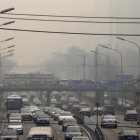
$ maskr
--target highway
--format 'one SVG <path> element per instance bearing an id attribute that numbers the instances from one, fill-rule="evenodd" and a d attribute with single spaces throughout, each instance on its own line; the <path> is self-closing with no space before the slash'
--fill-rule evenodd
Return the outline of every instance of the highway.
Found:
<path id="1" fill-rule="evenodd" d="M 121 132 L 121 129 L 134 129 L 138 132 L 140 132 L 140 125 L 137 125 L 135 121 L 124 121 L 123 119 L 123 115 L 116 115 L 116 116 L 118 123 L 118 128 L 117 129 L 115 128 L 104 128 L 100 127 L 103 133 L 107 140 L 118 140 L 118 133 Z M 100 126 L 101 115 L 99 118 L 99 124 Z M 96 116 L 93 116 L 93 118 L 96 122 Z"/>
<path id="2" fill-rule="evenodd" d="M 55 120 L 54 122 L 51 118 L 51 124 L 50 125 L 54 133 L 54 136 L 55 140 L 64 140 L 64 132 L 62 132 L 62 128 L 60 124 L 59 126 Z M 24 134 L 23 135 L 19 135 L 20 140 L 26 140 L 29 132 L 31 128 L 36 126 L 34 122 L 33 124 L 33 121 L 25 121 L 23 122 L 24 126 L 23 124 L 24 128 Z M 3 124 L 3 128 L 1 129 L 6 129 L 7 127 L 7 120 L 5 120 L 5 122 Z"/>

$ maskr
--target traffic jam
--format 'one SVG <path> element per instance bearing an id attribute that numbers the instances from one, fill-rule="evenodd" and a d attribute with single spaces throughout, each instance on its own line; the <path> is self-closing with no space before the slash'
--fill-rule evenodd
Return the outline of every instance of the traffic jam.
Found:
<path id="1" fill-rule="evenodd" d="M 51 105 L 47 106 L 43 104 L 43 100 L 40 100 L 36 95 L 28 97 L 25 95 L 22 97 L 18 95 L 11 95 L 6 97 L 6 116 L 3 121 L 3 126 L 1 134 L 1 140 L 58 140 L 92 140 L 92 138 L 87 130 L 83 128 L 81 122 L 80 124 L 76 116 L 82 116 L 93 119 L 95 127 L 97 124 L 103 129 L 117 129 L 120 123 L 117 118 L 115 114 L 116 114 L 116 110 L 114 106 L 110 105 L 106 105 L 105 107 L 97 106 L 92 106 L 83 101 L 84 102 L 80 102 L 77 97 L 72 96 L 74 95 L 61 94 L 63 95 L 58 94 L 54 94 L 51 98 Z M 134 129 L 126 129 L 122 129 L 118 134 L 118 140 L 139 140 L 139 136 L 138 132 Z M 130 107 L 126 112 L 124 116 L 124 121 L 133 121 L 137 122 L 138 127 L 140 123 L 140 117 L 134 109 L 133 111 Z M 101 119 L 97 120 L 97 118 L 98 117 Z M 45 96 L 42 97 L 45 98 Z"/>

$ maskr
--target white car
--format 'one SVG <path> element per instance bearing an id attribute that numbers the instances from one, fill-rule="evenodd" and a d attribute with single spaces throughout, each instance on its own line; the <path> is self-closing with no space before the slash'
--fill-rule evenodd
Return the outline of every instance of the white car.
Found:
<path id="1" fill-rule="evenodd" d="M 105 115 L 105 117 L 104 115 L 102 119 L 101 117 L 101 127 L 112 127 L 117 128 L 117 120 L 115 116 L 111 115 Z"/>
<path id="2" fill-rule="evenodd" d="M 61 125 L 62 124 L 64 119 L 73 119 L 73 117 L 71 113 L 72 112 L 68 112 L 64 111 L 66 112 L 62 112 L 58 118 L 58 124 Z"/>
<path id="3" fill-rule="evenodd" d="M 17 134 L 23 134 L 23 125 L 21 121 L 19 120 L 10 120 L 9 124 L 8 122 L 8 127 L 6 128 L 11 129 L 15 129 L 17 132 Z"/>

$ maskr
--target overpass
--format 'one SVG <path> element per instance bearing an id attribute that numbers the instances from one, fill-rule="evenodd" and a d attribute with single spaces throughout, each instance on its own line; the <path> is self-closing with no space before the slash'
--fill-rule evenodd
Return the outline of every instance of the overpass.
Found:
<path id="1" fill-rule="evenodd" d="M 132 86 L 134 85 L 128 86 L 124 85 L 125 88 L 122 89 L 122 85 L 121 80 L 112 80 L 109 82 L 108 83 L 104 81 L 99 81 L 96 83 L 92 80 L 61 80 L 58 78 L 53 74 L 46 74 L 32 73 L 30 74 L 6 74 L 3 79 L 3 83 L 6 83 L 6 85 L 0 87 L 0 92 L 11 92 L 30 91 L 41 91 L 39 92 L 45 91 L 47 92 L 48 98 L 49 99 L 51 95 L 51 92 L 55 91 L 59 91 L 59 92 L 63 91 L 67 91 L 82 92 L 80 93 L 87 92 L 95 92 L 96 94 L 96 98 L 98 98 L 98 100 L 102 97 L 103 97 L 104 92 L 110 91 L 111 92 L 123 92 L 121 91 L 130 92 L 135 92 L 140 91 L 140 87 Z M 51 102 L 49 101 L 48 101 L 49 103 Z"/>

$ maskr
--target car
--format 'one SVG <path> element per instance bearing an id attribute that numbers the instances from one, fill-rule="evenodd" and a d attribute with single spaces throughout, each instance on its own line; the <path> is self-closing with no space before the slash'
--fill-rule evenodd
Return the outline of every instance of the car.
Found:
<path id="1" fill-rule="evenodd" d="M 102 117 L 101 120 L 101 127 L 112 127 L 117 128 L 117 120 L 115 116 L 111 115 L 106 115 Z"/>
<path id="2" fill-rule="evenodd" d="M 89 138 L 85 136 L 76 136 L 78 137 L 73 137 L 72 140 L 89 140 Z"/>
<path id="3" fill-rule="evenodd" d="M 137 121 L 138 112 L 137 114 L 136 110 L 127 110 L 124 116 L 124 121 L 130 121 L 128 120 L 133 121 Z"/>
<path id="4" fill-rule="evenodd" d="M 65 111 L 59 109 L 57 110 L 56 111 L 53 117 L 55 121 L 58 121 L 58 117 L 61 116 L 59 115 Z"/>
<path id="5" fill-rule="evenodd" d="M 98 115 L 102 116 L 103 112 L 103 107 L 98 107 Z M 97 107 L 94 107 L 92 110 L 92 115 L 97 115 Z"/>
<path id="6" fill-rule="evenodd" d="M 17 135 L 17 131 L 14 129 L 4 129 L 1 135 L 0 139 L 3 140 L 19 140 L 19 136 Z"/>
<path id="7" fill-rule="evenodd" d="M 65 140 L 72 140 L 73 137 L 78 136 L 82 136 L 82 134 L 79 126 L 68 126 L 65 132 L 66 132 L 65 135 Z"/>
<path id="8" fill-rule="evenodd" d="M 19 134 L 23 134 L 23 125 L 21 121 L 19 120 L 10 120 L 9 124 L 8 122 L 8 127 L 6 128 L 11 129 L 16 129 L 18 135 Z"/>
<path id="9" fill-rule="evenodd" d="M 64 119 L 63 122 L 62 127 L 62 131 L 65 131 L 68 126 L 73 126 L 77 125 L 77 122 L 75 118 L 71 118 L 73 119 Z"/>
<path id="10" fill-rule="evenodd" d="M 33 119 L 32 113 L 31 113 L 30 109 L 26 108 L 21 108 L 21 113 L 22 121 L 32 121 Z"/>
<path id="11" fill-rule="evenodd" d="M 33 113 L 37 110 L 41 110 L 36 106 L 29 106 L 30 111 Z"/>
<path id="12" fill-rule="evenodd" d="M 104 115 L 111 114 L 111 115 L 115 115 L 115 110 L 114 106 L 110 105 L 106 105 L 104 109 Z"/>
<path id="13" fill-rule="evenodd" d="M 46 114 L 42 114 L 44 115 L 38 115 L 36 121 L 36 125 L 39 126 L 46 126 L 47 124 L 47 127 L 50 123 L 50 120 L 48 115 Z"/>
<path id="14" fill-rule="evenodd" d="M 80 115 L 91 117 L 91 108 L 87 107 L 83 107 L 85 108 L 81 108 L 79 112 Z"/>
<path id="15" fill-rule="evenodd" d="M 71 119 L 74 117 L 72 116 L 71 112 L 63 112 L 59 115 L 58 119 L 58 123 L 60 126 L 63 122 L 63 120 L 67 118 L 68 120 L 68 118 Z"/>
<path id="16" fill-rule="evenodd" d="M 125 129 L 123 130 L 119 133 L 118 134 L 118 140 L 139 140 L 139 137 L 136 131 L 135 130 L 127 129 L 129 130 Z"/>
<path id="17" fill-rule="evenodd" d="M 46 114 L 41 110 L 38 110 L 34 112 L 33 115 L 33 121 L 36 122 L 38 116 Z"/>
<path id="18" fill-rule="evenodd" d="M 8 121 L 13 120 L 22 120 L 21 114 L 19 113 L 10 113 L 10 115 L 8 119 L 10 120 Z"/>

